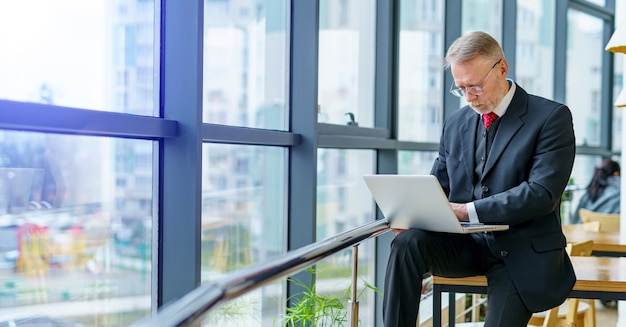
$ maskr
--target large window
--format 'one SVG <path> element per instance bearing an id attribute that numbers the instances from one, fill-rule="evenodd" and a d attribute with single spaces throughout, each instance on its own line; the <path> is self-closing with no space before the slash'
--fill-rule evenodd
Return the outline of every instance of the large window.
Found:
<path id="1" fill-rule="evenodd" d="M 614 97 L 610 102 L 612 106 L 614 105 L 617 98 L 626 85 L 624 78 L 624 74 L 626 66 L 626 61 L 623 54 L 616 54 L 614 57 L 614 76 L 613 83 L 614 81 L 613 92 Z M 613 121 L 612 120 L 613 128 L 613 151 L 620 152 L 623 144 L 622 140 L 623 130 L 623 108 L 619 108 L 613 107 Z M 618 27 L 625 25 L 626 21 L 626 2 L 622 1 L 618 1 L 615 8 L 616 18 L 615 26 Z"/>
<path id="2" fill-rule="evenodd" d="M 203 121 L 209 123 L 282 130 L 286 129 L 288 116 L 286 108 L 287 100 L 287 35 L 286 31 L 288 18 L 285 1 L 256 2 L 252 1 L 205 1 L 203 80 Z"/>
<path id="3" fill-rule="evenodd" d="M 619 151 L 621 144 L 621 112 L 613 108 L 613 99 L 603 99 L 607 95 L 604 83 L 608 81 L 602 74 L 608 71 L 604 65 L 608 64 L 608 60 L 603 60 L 607 54 L 604 49 L 606 41 L 604 37 L 606 25 L 602 18 L 593 15 L 593 11 L 588 11 L 585 6 L 578 5 L 567 10 L 567 37 L 565 82 L 565 102 L 572 111 L 577 144 L 584 148 L 590 147 L 597 151 L 607 153 L 603 155 L 594 155 L 584 152 L 577 155 L 571 178 L 571 189 L 565 202 L 564 222 L 568 222 L 593 174 L 595 168 L 599 166 L 603 158 L 611 156 L 609 151 Z M 614 71 L 615 75 L 611 81 L 614 93 L 620 83 L 617 79 L 623 68 L 616 66 Z M 605 131 L 612 125 L 612 135 L 606 136 Z M 608 119 L 614 114 L 612 121 Z M 614 160 L 620 160 L 614 156 Z M 596 1 L 597 4 L 604 4 Z"/>
<path id="4" fill-rule="evenodd" d="M 572 111 L 576 136 L 577 145 L 601 146 L 601 87 L 602 55 L 604 51 L 604 43 L 602 38 L 603 28 L 602 20 L 576 10 L 570 9 L 568 13 L 568 34 L 566 82 L 566 103 Z"/>
<path id="5" fill-rule="evenodd" d="M 40 315 L 47 325 L 70 323 L 85 326 L 126 326 L 151 313 L 154 292 L 152 288 L 153 228 L 156 217 L 154 197 L 156 169 L 153 141 L 1 130 L 0 136 L 0 324 L 7 323 L 7 314 L 24 318 Z M 156 25 L 154 3 L 138 1 L 100 1 L 80 2 L 68 0 L 53 1 L 0 2 L 0 99 L 86 109 L 93 111 L 110 111 L 154 117 L 159 92 L 154 71 L 154 45 Z M 31 131 L 49 123 L 55 131 L 60 126 L 70 127 L 82 119 L 76 115 L 76 121 L 64 120 L 41 122 L 41 117 L 33 116 Z"/>
<path id="6" fill-rule="evenodd" d="M 17 314 L 23 317 L 43 315 L 51 321 L 70 321 L 88 326 L 113 325 L 125 326 L 151 313 L 151 275 L 153 204 L 153 145 L 151 141 L 128 140 L 5 131 L 0 133 L 0 295 L 0 317 Z"/>
<path id="7" fill-rule="evenodd" d="M 124 112 L 151 116 L 155 114 L 155 101 L 158 88 L 154 86 L 154 6 L 152 2 L 118 1 L 102 1 L 78 2 L 70 0 L 49 1 L 41 0 L 2 2 L 0 6 L 0 66 L 0 99 L 33 102 L 106 111 Z"/>
<path id="8" fill-rule="evenodd" d="M 467 0 L 462 2 L 462 35 L 470 31 L 480 30 L 488 33 L 501 43 L 502 37 L 501 33 L 502 29 L 502 0 Z"/>
<path id="9" fill-rule="evenodd" d="M 320 3 L 319 24 L 319 56 L 318 101 L 319 109 L 318 122 L 337 124 L 345 124 L 351 120 L 351 114 L 360 126 L 373 127 L 375 36 L 375 0 L 354 1 L 342 0 L 334 1 L 324 0 Z"/>
<path id="10" fill-rule="evenodd" d="M 517 32 L 516 55 L 516 72 L 515 81 L 529 93 L 541 96 L 554 100 L 554 10 L 555 2 L 551 0 L 518 0 L 517 5 Z"/>
<path id="11" fill-rule="evenodd" d="M 317 200 L 317 212 L 316 237 L 319 241 L 362 225 L 375 219 L 375 209 L 371 195 L 361 176 L 374 173 L 374 151 L 364 150 L 318 149 Z M 329 257 L 316 266 L 320 275 L 317 276 L 318 292 L 345 292 L 350 288 L 351 264 L 351 250 L 345 250 L 341 254 Z M 359 246 L 359 275 L 362 281 L 374 284 L 374 267 L 375 262 L 373 242 L 365 242 Z M 365 292 L 364 298 L 359 299 L 363 308 L 360 312 L 360 319 L 363 326 L 372 326 L 374 317 L 374 292 Z M 358 289 L 363 290 L 363 284 L 359 283 Z"/>
<path id="12" fill-rule="evenodd" d="M 443 65 L 443 14 L 444 6 L 443 1 L 424 2 L 413 0 L 406 0 L 401 2 L 399 49 L 398 90 L 398 138 L 402 140 L 425 142 L 438 142 L 443 120 L 443 91 L 442 87 Z"/>
<path id="13" fill-rule="evenodd" d="M 623 108 L 618 108 L 614 106 L 615 102 L 622 91 L 624 87 L 624 68 L 625 62 L 623 56 L 619 54 L 614 56 L 615 60 L 614 65 L 614 75 L 613 98 L 610 102 L 612 109 L 613 107 L 612 132 L 612 151 L 617 152 L 621 152 L 623 141 L 622 143 L 623 127 Z"/>
<path id="14" fill-rule="evenodd" d="M 437 152 L 421 151 L 398 151 L 398 174 L 429 174 L 431 170 L 437 156 Z"/>
<path id="15" fill-rule="evenodd" d="M 284 222 L 286 221 L 285 190 L 286 162 L 284 149 L 276 147 L 261 147 L 223 144 L 204 144 L 203 149 L 202 206 L 201 269 L 203 281 L 211 281 L 240 268 L 264 262 L 283 253 L 285 248 Z M 240 315 L 249 315 L 248 319 L 265 321 L 281 312 L 283 300 L 283 293 L 280 283 L 246 296 L 249 303 L 236 312 Z M 242 302 L 235 302 L 232 308 L 241 307 Z"/>
<path id="16" fill-rule="evenodd" d="M 569 184 L 562 203 L 562 211 L 561 215 L 565 224 L 569 223 L 574 215 L 581 197 L 586 193 L 586 190 L 593 177 L 596 168 L 601 166 L 602 160 L 603 158 L 599 156 L 585 155 L 577 155 L 574 165 Z M 615 158 L 613 159 L 619 161 L 619 159 Z"/>

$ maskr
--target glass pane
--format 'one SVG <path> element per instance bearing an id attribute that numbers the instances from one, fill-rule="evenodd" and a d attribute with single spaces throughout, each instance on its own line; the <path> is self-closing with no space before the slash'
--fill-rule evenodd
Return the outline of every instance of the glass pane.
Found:
<path id="1" fill-rule="evenodd" d="M 398 151 L 398 174 L 429 174 L 434 162 L 437 157 L 437 152 L 417 151 Z"/>
<path id="2" fill-rule="evenodd" d="M 236 269 L 264 262 L 285 252 L 285 237 L 284 226 L 286 219 L 286 180 L 286 152 L 284 148 L 219 144 L 203 144 L 202 193 L 202 230 L 201 273 L 203 282 L 214 280 Z M 275 317 L 284 311 L 284 303 L 282 285 L 277 283 L 273 286 L 267 286 L 261 291 L 247 294 L 245 298 L 259 306 L 259 310 L 254 310 L 249 313 L 255 316 L 245 318 L 261 321 L 265 321 L 267 317 Z"/>
<path id="3" fill-rule="evenodd" d="M 242 327 L 246 326 L 273 327 L 284 326 L 277 323 L 284 315 L 284 310 L 286 302 L 282 295 L 282 289 L 285 279 L 271 283 L 259 289 L 251 291 L 236 298 L 220 304 L 213 308 L 203 319 L 201 326 L 206 327 Z"/>
<path id="4" fill-rule="evenodd" d="M 321 0 L 320 4 L 319 19 L 319 52 L 318 85 L 319 122 L 338 124 L 345 124 L 350 121 L 348 113 L 352 113 L 359 126 L 366 127 L 373 127 L 375 45 L 375 14 L 376 0 L 353 1 L 345 0 Z"/>
<path id="5" fill-rule="evenodd" d="M 576 155 L 572 173 L 570 179 L 570 184 L 568 185 L 564 194 L 564 200 L 561 205 L 562 211 L 563 224 L 570 223 L 573 214 L 576 209 L 581 198 L 585 194 L 586 189 L 592 178 L 596 167 L 600 166 L 602 158 L 598 156 L 580 155 Z"/>
<path id="6" fill-rule="evenodd" d="M 36 0 L 0 1 L 0 43 L 4 50 L 0 51 L 0 99 L 30 102 L 36 102 L 97 110 L 132 113 L 153 116 L 155 111 L 154 95 L 159 93 L 154 81 L 154 42 L 155 38 L 154 3 L 150 1 L 128 1 L 124 2 L 60 0 L 56 1 Z"/>
<path id="7" fill-rule="evenodd" d="M 462 3 L 462 34 L 476 30 L 480 30 L 488 33 L 502 44 L 502 39 L 501 35 L 502 27 L 502 0 L 464 0 Z"/>
<path id="8" fill-rule="evenodd" d="M 283 130 L 287 129 L 287 74 L 288 66 L 286 29 L 288 19 L 286 1 L 205 1 L 204 31 L 203 122 L 229 125 Z"/>
<path id="9" fill-rule="evenodd" d="M 399 117 L 398 122 L 398 136 L 400 140 L 424 142 L 438 142 L 442 126 L 443 112 L 442 80 L 443 70 L 442 58 L 444 57 L 443 48 L 443 13 L 444 7 L 443 0 L 429 2 L 414 0 L 402 0 L 401 5 L 399 48 L 399 60 L 398 103 Z"/>
<path id="10" fill-rule="evenodd" d="M 614 54 L 614 90 L 614 97 L 611 104 L 614 105 L 618 96 L 626 86 L 624 79 L 624 73 L 626 66 L 626 61 L 623 54 Z M 623 122 L 623 108 L 619 109 L 614 107 L 613 110 L 614 117 L 613 122 L 613 151 L 622 152 L 622 148 Z M 618 1 L 615 5 L 615 24 L 616 28 L 626 26 L 626 1 Z"/>
<path id="11" fill-rule="evenodd" d="M 462 34 L 465 34 L 471 31 L 479 30 L 488 33 L 502 45 L 502 0 L 464 0 L 462 3 Z M 461 106 L 464 106 L 468 104 L 464 96 L 458 99 Z"/>
<path id="12" fill-rule="evenodd" d="M 337 320 L 343 320 L 344 324 L 335 323 L 330 325 L 327 320 L 325 325 L 319 324 L 315 326 L 349 326 L 350 306 L 352 283 L 352 264 L 354 247 L 352 247 L 325 258 L 315 265 L 316 279 L 316 295 L 328 299 L 338 299 L 344 307 L 336 312 Z M 376 298 L 382 302 L 382 287 L 376 287 L 374 274 L 375 262 L 374 258 L 375 248 L 375 240 L 371 239 L 359 244 L 358 249 L 357 294 L 359 322 L 358 326 L 367 327 L 375 326 L 374 321 L 374 315 L 376 310 L 375 305 Z"/>
<path id="13" fill-rule="evenodd" d="M 606 4 L 605 0 L 586 0 L 584 1 L 588 1 L 588 2 L 596 4 L 600 6 L 605 6 Z M 619 3 L 619 0 L 618 1 Z"/>
<path id="14" fill-rule="evenodd" d="M 153 193 L 153 142 L 142 140 L 120 140 L 103 138 L 2 131 L 0 135 L 0 264 L 0 317 L 10 313 L 26 317 L 42 314 L 48 319 L 73 322 L 82 326 L 126 326 L 151 313 L 151 249 Z"/>
<path id="15" fill-rule="evenodd" d="M 375 219 L 375 206 L 374 201 L 362 177 L 365 174 L 371 174 L 375 172 L 375 151 L 364 150 L 318 149 L 317 206 L 317 229 L 316 233 L 318 241 L 358 227 Z M 345 290 L 350 286 L 352 248 L 327 258 L 317 265 L 318 277 L 317 275 L 318 292 Z M 359 280 L 363 280 L 375 285 L 374 273 L 375 255 L 373 240 L 362 243 L 359 247 Z M 374 326 L 374 292 L 366 291 L 361 299 L 359 312 L 362 326 Z M 364 288 L 359 284 L 359 291 Z"/>
<path id="16" fill-rule="evenodd" d="M 602 20 L 575 10 L 568 10 L 568 23 L 566 83 L 566 103 L 572 111 L 574 122 L 577 145 L 599 146 L 601 142 L 601 74 L 602 56 L 604 51 L 603 32 L 603 24 Z"/>
<path id="17" fill-rule="evenodd" d="M 517 7 L 516 74 L 515 81 L 529 93 L 552 99 L 554 98 L 554 31 L 555 27 L 554 20 L 555 2 L 551 0 L 517 0 Z"/>
<path id="18" fill-rule="evenodd" d="M 613 111 L 613 117 L 612 124 L 613 132 L 612 139 L 613 141 L 612 146 L 612 150 L 616 152 L 622 152 L 623 116 L 624 108 L 618 108 L 614 105 L 620 92 L 624 89 L 624 68 L 625 64 L 624 55 L 618 54 L 614 56 L 614 79 L 613 98 L 611 102 L 611 106 Z"/>

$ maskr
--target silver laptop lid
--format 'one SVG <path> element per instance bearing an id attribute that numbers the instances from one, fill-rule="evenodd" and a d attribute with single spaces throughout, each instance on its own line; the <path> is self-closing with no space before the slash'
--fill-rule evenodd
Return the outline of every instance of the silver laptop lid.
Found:
<path id="1" fill-rule="evenodd" d="M 389 221 L 392 228 L 418 228 L 426 230 L 454 233 L 461 233 L 509 229 L 504 225 L 478 225 L 464 226 L 459 222 L 451 208 L 448 199 L 435 176 L 431 175 L 412 175 L 379 174 L 375 175 L 365 175 L 364 179 L 382 213 Z"/>

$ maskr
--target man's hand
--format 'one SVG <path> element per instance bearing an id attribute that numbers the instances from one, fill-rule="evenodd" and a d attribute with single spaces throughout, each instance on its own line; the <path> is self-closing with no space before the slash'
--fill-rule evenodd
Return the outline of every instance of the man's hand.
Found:
<path id="1" fill-rule="evenodd" d="M 465 221 L 469 219 L 469 216 L 466 204 L 456 203 L 450 203 L 450 205 L 458 220 L 461 221 Z"/>
<path id="2" fill-rule="evenodd" d="M 391 230 L 396 236 L 402 232 L 407 230 L 406 229 L 392 228 L 391 229 Z"/>

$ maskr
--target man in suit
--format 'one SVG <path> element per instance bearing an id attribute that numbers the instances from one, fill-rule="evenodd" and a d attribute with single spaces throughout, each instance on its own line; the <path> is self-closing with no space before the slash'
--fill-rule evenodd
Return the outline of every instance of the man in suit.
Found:
<path id="1" fill-rule="evenodd" d="M 575 153 L 575 142 L 571 113 L 567 106 L 526 93 L 520 86 L 507 78 L 508 65 L 500 45 L 488 33 L 472 32 L 461 37 L 450 46 L 445 59 L 454 79 L 450 92 L 466 99 L 469 105 L 451 114 L 444 124 L 438 156 L 430 173 L 436 176 L 447 194 L 451 205 L 459 220 L 495 224 L 507 224 L 511 227 L 506 231 L 467 234 L 453 234 L 433 232 L 416 229 L 394 230 L 396 237 L 392 243 L 385 279 L 383 313 L 385 327 L 416 326 L 422 279 L 430 274 L 447 277 L 486 275 L 488 281 L 486 327 L 509 327 L 526 326 L 533 312 L 543 311 L 561 304 L 576 283 L 573 268 L 565 251 L 566 241 L 561 228 L 560 201 L 572 169 Z"/>

